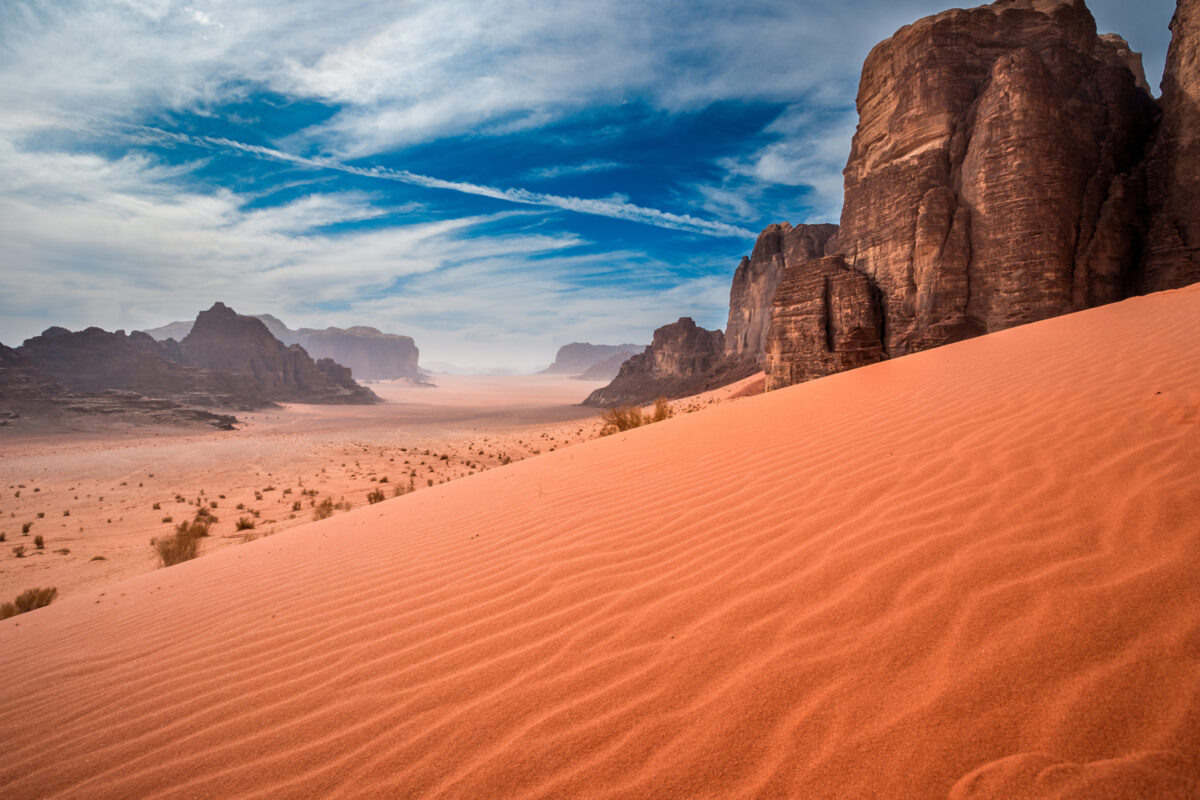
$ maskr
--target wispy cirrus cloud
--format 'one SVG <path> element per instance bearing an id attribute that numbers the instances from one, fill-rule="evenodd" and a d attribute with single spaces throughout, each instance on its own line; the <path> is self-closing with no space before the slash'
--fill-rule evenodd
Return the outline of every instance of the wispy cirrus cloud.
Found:
<path id="1" fill-rule="evenodd" d="M 153 139 L 240 154 L 256 158 L 321 170 L 332 170 L 362 177 L 391 181 L 424 188 L 445 190 L 523 205 L 539 206 L 627 221 L 709 236 L 743 238 L 751 238 L 756 234 L 748 229 L 720 222 L 639 206 L 619 198 L 584 198 L 556 195 L 519 188 L 500 188 L 466 182 L 450 181 L 408 171 L 376 166 L 356 166 L 332 158 L 302 156 L 267 147 L 240 142 L 223 137 L 197 136 L 146 126 L 138 126 L 132 129 L 135 134 Z"/>

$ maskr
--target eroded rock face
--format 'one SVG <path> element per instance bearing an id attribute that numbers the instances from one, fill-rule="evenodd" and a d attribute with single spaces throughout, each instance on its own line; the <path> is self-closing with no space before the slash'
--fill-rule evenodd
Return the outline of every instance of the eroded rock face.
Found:
<path id="1" fill-rule="evenodd" d="M 616 359 L 616 365 L 611 370 L 610 378 L 616 375 L 620 365 L 626 359 L 642 351 L 645 347 L 633 344 L 611 345 L 574 342 L 560 347 L 552 364 L 541 372 L 541 374 L 553 374 L 582 375 L 598 365 L 607 364 L 601 369 L 608 371 L 608 365 Z"/>
<path id="2" fill-rule="evenodd" d="M 742 260 L 735 273 L 731 289 L 729 317 L 725 333 L 726 355 L 731 358 L 748 358 L 763 364 L 768 330 L 771 323 L 774 296 L 784 273 L 785 266 L 821 257 L 836 250 L 838 226 L 830 224 L 792 226 L 786 222 L 769 226 L 760 234 L 750 257 Z"/>
<path id="3" fill-rule="evenodd" d="M 365 380 L 389 380 L 399 378 L 419 379 L 421 375 L 419 367 L 419 350 L 410 336 L 384 333 L 370 326 L 355 326 L 345 329 L 333 327 L 322 329 L 303 328 L 295 331 L 271 314 L 251 315 L 262 321 L 273 336 L 286 345 L 298 344 L 314 359 L 329 358 L 350 369 L 357 378 Z M 194 322 L 172 322 L 167 325 L 147 330 L 148 334 L 161 341 L 170 338 L 181 340 L 189 334 Z"/>
<path id="4" fill-rule="evenodd" d="M 1136 57 L 1119 37 L 1097 37 L 1094 20 L 1081 0 L 1003 0 L 977 9 L 948 11 L 908 26 L 873 50 L 864 67 L 858 99 L 860 121 L 845 174 L 846 196 L 839 239 L 848 264 L 871 278 L 881 291 L 886 353 L 891 357 L 1121 299 L 1133 280 L 1139 251 L 1140 187 L 1137 170 L 1157 113 Z"/>
<path id="5" fill-rule="evenodd" d="M 270 400 L 253 380 L 247 377 L 217 372 L 180 363 L 178 344 L 172 340 L 161 344 L 144 333 L 107 332 L 95 326 L 76 333 L 54 326 L 39 336 L 26 340 L 17 352 L 32 366 L 71 392 L 92 394 L 116 390 L 159 398 L 168 398 L 193 405 L 253 409 L 269 405 Z"/>
<path id="6" fill-rule="evenodd" d="M 371 403 L 380 400 L 370 390 L 355 383 L 345 368 L 327 365 L 322 370 L 300 345 L 287 346 L 274 337 L 263 322 L 257 318 L 239 315 L 220 302 L 199 314 L 190 332 L 179 345 L 183 364 L 251 378 L 271 400 L 313 403 Z"/>
<path id="7" fill-rule="evenodd" d="M 633 356 L 623 363 L 616 378 L 607 386 L 595 391 L 584 401 L 584 405 L 599 406 L 649 402 L 660 396 L 673 399 L 690 395 L 723 385 L 753 373 L 755 369 L 730 377 L 736 367 L 725 358 L 725 338 L 721 330 L 708 330 L 698 326 L 692 318 L 684 317 L 655 331 L 652 343 L 641 353 Z"/>
<path id="8" fill-rule="evenodd" d="M 1139 292 L 1152 292 L 1179 287 L 1200 281 L 1200 29 L 1200 0 L 1179 0 L 1171 26 L 1172 38 L 1162 85 L 1162 121 L 1146 165 L 1149 225 L 1138 284 Z"/>
<path id="9" fill-rule="evenodd" d="M 841 256 L 831 256 L 794 265 L 787 270 L 776 292 L 773 318 L 768 333 L 766 348 L 766 389 L 770 390 L 877 362 L 883 358 L 881 335 L 882 319 L 879 294 L 867 276 L 849 267 Z"/>

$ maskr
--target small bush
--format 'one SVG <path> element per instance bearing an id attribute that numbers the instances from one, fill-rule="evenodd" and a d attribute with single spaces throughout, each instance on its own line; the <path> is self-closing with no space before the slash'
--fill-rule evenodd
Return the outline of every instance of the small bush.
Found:
<path id="1" fill-rule="evenodd" d="M 368 504 L 375 504 L 383 501 L 385 498 L 384 492 L 379 489 L 375 489 L 367 495 Z"/>
<path id="2" fill-rule="evenodd" d="M 26 522 L 22 524 L 22 535 L 28 535 L 32 526 L 33 522 Z"/>
<path id="3" fill-rule="evenodd" d="M 177 531 L 175 535 L 154 540 L 154 546 L 163 567 L 171 566 L 196 557 L 199 552 L 199 538 L 186 532 Z M 181 528 L 187 527 L 187 523 L 181 523 Z"/>
<path id="4" fill-rule="evenodd" d="M 16 558 L 24 558 L 25 546 L 23 545 L 18 545 L 13 548 L 13 553 Z"/>
<path id="5" fill-rule="evenodd" d="M 37 512 L 37 518 L 42 520 L 45 516 L 45 512 Z"/>
<path id="6" fill-rule="evenodd" d="M 0 532 L 0 543 L 4 542 L 6 539 L 6 535 L 4 532 Z"/>
<path id="7" fill-rule="evenodd" d="M 173 516 L 168 515 L 162 518 L 162 523 L 167 524 L 169 524 L 173 522 Z"/>
<path id="8" fill-rule="evenodd" d="M 68 510 L 64 510 L 62 515 L 65 517 L 71 516 L 70 515 L 70 511 Z"/>
<path id="9" fill-rule="evenodd" d="M 292 508 L 291 506 L 293 512 L 301 510 L 302 505 L 301 501 L 297 500 L 292 502 Z"/>
<path id="10" fill-rule="evenodd" d="M 656 399 L 654 413 L 651 419 L 652 422 L 660 422 L 669 418 L 672 414 L 672 410 L 666 397 L 661 396 Z"/>
<path id="11" fill-rule="evenodd" d="M 152 510 L 160 510 L 161 508 L 161 503 L 157 502 L 155 502 L 152 507 Z"/>
<path id="12" fill-rule="evenodd" d="M 27 590 L 17 597 L 14 602 L 0 605 L 0 620 L 5 619 L 49 605 L 53 601 L 57 594 L 56 588 L 32 589 Z"/>
<path id="13" fill-rule="evenodd" d="M 44 542 L 44 538 L 41 534 L 34 537 L 34 543 L 36 548 L 40 550 L 44 548 L 45 544 Z"/>
<path id="14" fill-rule="evenodd" d="M 240 517 L 236 522 L 235 526 L 237 531 L 249 530 L 254 529 L 256 524 L 254 520 L 248 517 Z"/>
<path id="15" fill-rule="evenodd" d="M 626 406 L 615 406 L 609 408 L 600 415 L 604 425 L 601 433 L 613 433 L 626 431 L 646 424 L 650 420 L 643 415 L 640 407 L 630 405 Z"/>
<path id="16" fill-rule="evenodd" d="M 314 507 L 313 520 L 322 520 L 332 516 L 334 509 L 334 503 L 331 497 L 327 497 Z"/>

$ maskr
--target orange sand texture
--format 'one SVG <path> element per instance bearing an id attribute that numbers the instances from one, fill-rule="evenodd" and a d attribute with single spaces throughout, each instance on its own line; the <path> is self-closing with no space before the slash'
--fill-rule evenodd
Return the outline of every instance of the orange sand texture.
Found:
<path id="1" fill-rule="evenodd" d="M 0 624 L 0 797 L 903 798 L 1103 800 L 1200 797 L 1200 287 L 1129 301 L 899 359 L 542 455 L 59 600 L 51 606 Z"/>

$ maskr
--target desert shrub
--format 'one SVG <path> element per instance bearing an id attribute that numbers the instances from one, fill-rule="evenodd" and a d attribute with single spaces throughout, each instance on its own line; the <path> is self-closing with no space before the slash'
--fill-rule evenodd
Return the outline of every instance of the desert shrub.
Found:
<path id="1" fill-rule="evenodd" d="M 367 494 L 367 499 L 369 504 L 375 504 L 383 501 L 385 498 L 384 492 L 380 489 L 376 489 Z"/>
<path id="2" fill-rule="evenodd" d="M 0 532 L 0 543 L 4 542 L 6 539 L 6 535 L 4 532 Z"/>
<path id="3" fill-rule="evenodd" d="M 182 536 L 197 539 L 209 536 L 209 525 L 200 519 L 196 519 L 191 522 L 185 521 L 178 524 L 175 530 L 176 536 Z"/>
<path id="4" fill-rule="evenodd" d="M 22 524 L 22 535 L 28 535 L 32 526 L 33 522 L 26 522 Z"/>
<path id="5" fill-rule="evenodd" d="M 57 594 L 56 588 L 31 589 L 27 590 L 17 597 L 14 602 L 0 605 L 0 619 L 5 619 L 49 605 L 53 601 Z"/>
<path id="6" fill-rule="evenodd" d="M 334 509 L 334 503 L 331 497 L 327 497 L 314 507 L 313 520 L 322 520 L 332 516 Z"/>
<path id="7" fill-rule="evenodd" d="M 292 502 L 292 511 L 298 511 L 301 509 L 302 505 L 301 501 L 297 500 Z"/>
<path id="8" fill-rule="evenodd" d="M 13 548 L 13 553 L 16 558 L 24 558 L 25 546 L 23 545 L 18 545 Z"/>
<path id="9" fill-rule="evenodd" d="M 42 520 L 45 516 L 45 512 L 37 512 L 37 518 Z"/>
<path id="10" fill-rule="evenodd" d="M 64 510 L 62 515 L 65 517 L 71 516 L 70 515 L 70 511 L 68 510 Z"/>
<path id="11" fill-rule="evenodd" d="M 378 482 L 382 484 L 383 483 L 389 483 L 389 480 L 387 476 L 385 476 L 380 478 Z"/>
<path id="12" fill-rule="evenodd" d="M 193 559 L 199 554 L 199 542 L 197 537 L 184 533 L 177 533 L 172 536 L 156 539 L 154 545 L 162 566 L 166 567 L 180 563 L 184 561 Z"/>
<path id="13" fill-rule="evenodd" d="M 254 520 L 248 517 L 240 517 L 236 522 L 235 526 L 237 531 L 249 530 L 254 529 L 256 524 Z"/>
<path id="14" fill-rule="evenodd" d="M 162 519 L 162 523 L 167 524 L 172 523 L 173 521 L 173 516 L 167 515 L 169 516 L 164 516 Z"/>
<path id="15" fill-rule="evenodd" d="M 670 417 L 672 413 L 669 403 L 666 397 L 661 396 L 656 399 L 654 412 L 651 421 L 656 422 L 664 421 Z"/>
<path id="16" fill-rule="evenodd" d="M 161 503 L 159 502 L 155 502 L 152 507 L 152 510 L 160 510 L 161 508 Z"/>
<path id="17" fill-rule="evenodd" d="M 603 424 L 602 433 L 607 434 L 626 431 L 643 425 L 650 421 L 642 412 L 640 407 L 632 405 L 625 406 L 613 406 L 602 412 L 601 417 Z"/>
<path id="18" fill-rule="evenodd" d="M 206 528 L 212 524 L 216 523 L 218 519 L 208 508 L 200 507 L 195 514 L 194 520 L 203 524 Z"/>
<path id="19" fill-rule="evenodd" d="M 36 548 L 40 550 L 44 548 L 45 544 L 43 535 L 37 535 L 34 539 L 34 543 Z"/>

